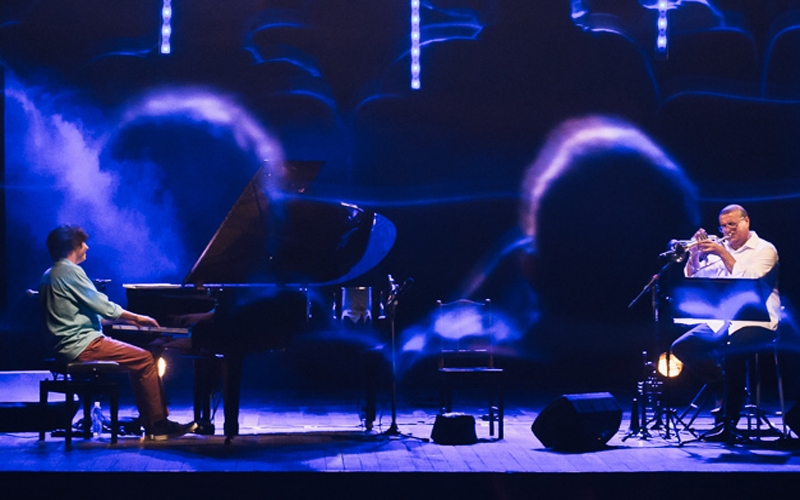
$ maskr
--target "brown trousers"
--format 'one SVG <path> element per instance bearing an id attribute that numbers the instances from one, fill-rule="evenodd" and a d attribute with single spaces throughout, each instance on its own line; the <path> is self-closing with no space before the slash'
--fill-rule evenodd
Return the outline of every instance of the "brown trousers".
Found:
<path id="1" fill-rule="evenodd" d="M 95 361 L 115 361 L 128 370 L 142 424 L 145 428 L 149 428 L 155 423 L 166 418 L 168 414 L 162 383 L 158 375 L 157 367 L 152 355 L 149 351 L 108 337 L 101 337 L 94 340 L 77 358 L 80 362 Z"/>

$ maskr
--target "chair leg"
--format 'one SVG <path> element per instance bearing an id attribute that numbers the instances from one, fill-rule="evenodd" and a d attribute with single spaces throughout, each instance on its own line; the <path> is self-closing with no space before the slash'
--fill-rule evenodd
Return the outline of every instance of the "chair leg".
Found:
<path id="1" fill-rule="evenodd" d="M 499 385 L 498 392 L 498 439 L 504 439 L 504 392 L 502 376 L 501 374 L 501 381 Z"/>
<path id="2" fill-rule="evenodd" d="M 441 373 L 440 386 L 440 413 L 450 413 L 452 410 L 452 389 L 450 383 L 449 377 L 446 373 Z"/>
<path id="3" fill-rule="evenodd" d="M 495 399 L 491 389 L 490 388 L 490 392 L 488 404 L 489 430 L 489 435 L 494 437 L 495 421 Z"/>
<path id="4" fill-rule="evenodd" d="M 495 421 L 497 429 L 497 439 L 502 440 L 504 436 L 503 421 L 504 423 L 504 400 L 502 374 L 496 374 L 499 380 L 494 384 L 490 383 L 489 388 L 489 407 L 488 411 L 489 419 L 489 435 L 493 437 L 495 434 Z"/>
<path id="5" fill-rule="evenodd" d="M 776 376 L 778 388 L 779 401 L 781 414 L 781 421 L 782 425 L 781 430 L 782 437 L 786 438 L 790 437 L 790 432 L 788 429 L 785 418 L 786 411 L 785 404 L 784 390 L 781 372 L 780 371 L 778 348 L 776 346 L 774 350 L 774 359 Z"/>
<path id="6" fill-rule="evenodd" d="M 92 406 L 94 399 L 93 395 L 90 391 L 86 391 L 82 396 L 83 410 L 83 433 L 84 439 L 92 439 Z"/>
<path id="7" fill-rule="evenodd" d="M 65 394 L 65 405 L 66 409 L 65 426 L 65 450 L 70 452 L 72 441 L 72 417 L 74 413 L 73 404 L 74 406 L 74 393 L 66 389 Z"/>
<path id="8" fill-rule="evenodd" d="M 749 358 L 745 364 L 745 404 L 743 408 L 747 422 L 747 429 L 748 433 L 752 433 L 755 426 L 757 433 L 757 437 L 760 438 L 760 426 L 761 422 L 759 416 L 760 410 L 757 393 L 758 395 L 758 353 L 753 356 L 753 363 Z M 754 399 L 754 392 L 756 396 Z"/>
<path id="9" fill-rule="evenodd" d="M 47 390 L 46 381 L 41 381 L 40 383 L 39 406 L 40 410 L 39 433 L 39 441 L 44 441 L 46 432 L 46 417 L 48 397 L 49 391 Z"/>
<path id="10" fill-rule="evenodd" d="M 747 368 L 747 380 L 746 384 L 747 402 L 745 406 L 747 421 L 747 429 L 749 433 L 755 431 L 755 438 L 760 441 L 762 438 L 762 426 L 765 426 L 767 432 L 771 431 L 779 435 L 783 438 L 788 436 L 787 429 L 784 416 L 785 412 L 785 403 L 783 385 L 777 353 L 777 348 L 774 353 L 775 359 L 775 373 L 777 385 L 780 409 L 780 413 L 782 424 L 781 428 L 776 427 L 768 417 L 766 410 L 762 407 L 761 394 L 761 378 L 759 358 L 758 353 L 754 354 L 752 367 L 748 359 Z"/>
<path id="11" fill-rule="evenodd" d="M 118 419 L 119 399 L 118 390 L 116 387 L 112 387 L 110 391 L 110 401 L 111 423 L 111 440 L 112 444 L 116 444 L 118 441 Z"/>

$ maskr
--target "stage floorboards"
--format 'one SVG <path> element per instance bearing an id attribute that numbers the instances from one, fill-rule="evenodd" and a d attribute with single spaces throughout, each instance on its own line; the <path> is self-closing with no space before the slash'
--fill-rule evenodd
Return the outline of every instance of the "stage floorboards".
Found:
<path id="1" fill-rule="evenodd" d="M 0 433 L 0 471 L 97 472 L 255 472 L 302 472 L 525 473 L 572 473 L 755 472 L 800 473 L 800 449 L 794 440 L 779 442 L 769 437 L 759 444 L 736 445 L 696 442 L 680 446 L 673 431 L 667 440 L 662 430 L 650 429 L 650 437 L 644 439 L 638 434 L 625 439 L 630 431 L 630 413 L 625 410 L 620 428 L 603 449 L 586 452 L 564 452 L 544 448 L 531 430 L 531 425 L 549 401 L 543 397 L 532 403 L 525 394 L 509 394 L 507 399 L 504 440 L 489 441 L 488 423 L 480 418 L 486 411 L 473 402 L 460 407 L 458 411 L 476 416 L 476 433 L 480 442 L 472 445 L 442 445 L 429 441 L 437 413 L 434 408 L 416 408 L 404 402 L 398 402 L 397 421 L 399 431 L 407 436 L 389 436 L 384 434 L 391 424 L 391 407 L 382 403 L 373 429 L 367 432 L 360 414 L 362 402 L 357 395 L 301 397 L 289 394 L 254 395 L 245 395 L 240 415 L 240 435 L 226 446 L 220 420 L 214 436 L 189 435 L 164 442 L 148 442 L 134 436 L 120 436 L 118 444 L 112 445 L 108 433 L 95 440 L 73 439 L 73 450 L 65 452 L 63 438 L 48 436 L 44 442 L 38 441 L 38 433 Z M 191 406 L 172 403 L 172 419 L 180 421 L 191 420 Z M 709 429 L 714 423 L 705 411 L 692 426 L 698 432 Z M 120 416 L 135 416 L 134 407 L 122 406 Z M 692 435 L 681 428 L 681 440 L 691 439 Z M 621 408 L 630 404 L 617 398 Z"/>

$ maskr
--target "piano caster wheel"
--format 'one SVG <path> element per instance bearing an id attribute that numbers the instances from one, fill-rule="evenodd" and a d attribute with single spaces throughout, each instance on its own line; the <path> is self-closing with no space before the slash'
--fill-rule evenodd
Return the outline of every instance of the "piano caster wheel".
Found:
<path id="1" fill-rule="evenodd" d="M 225 441 L 225 445 L 230 445 L 232 441 L 233 437 L 231 436 L 226 436 Z"/>

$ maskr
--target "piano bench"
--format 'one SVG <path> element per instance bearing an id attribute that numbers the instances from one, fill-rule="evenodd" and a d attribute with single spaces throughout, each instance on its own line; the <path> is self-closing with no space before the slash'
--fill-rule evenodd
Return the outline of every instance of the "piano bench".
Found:
<path id="1" fill-rule="evenodd" d="M 110 361 L 96 361 L 92 362 L 74 362 L 64 365 L 52 365 L 51 370 L 53 378 L 40 381 L 40 402 L 41 414 L 45 414 L 48 401 L 49 392 L 64 394 L 66 399 L 66 407 L 64 427 L 65 433 L 65 450 L 70 451 L 72 442 L 72 421 L 75 411 L 73 407 L 75 394 L 79 397 L 83 405 L 83 433 L 85 438 L 91 438 L 91 420 L 92 404 L 99 395 L 107 395 L 110 401 L 111 425 L 111 443 L 118 443 L 118 431 L 119 387 L 117 382 L 103 377 L 106 374 L 123 373 L 123 370 L 118 363 Z M 39 428 L 39 441 L 45 440 L 46 424 L 43 418 Z"/>

